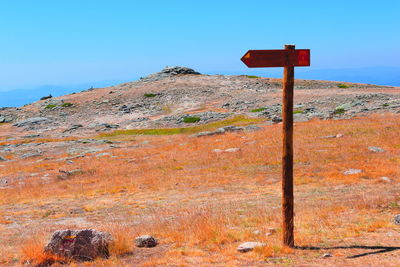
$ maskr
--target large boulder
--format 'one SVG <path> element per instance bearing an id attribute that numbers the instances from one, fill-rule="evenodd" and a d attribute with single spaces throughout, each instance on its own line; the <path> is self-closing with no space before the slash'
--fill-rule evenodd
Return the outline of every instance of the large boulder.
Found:
<path id="1" fill-rule="evenodd" d="M 159 72 L 151 74 L 148 76 L 140 79 L 143 81 L 156 81 L 164 78 L 173 76 L 178 75 L 186 75 L 190 74 L 199 75 L 200 73 L 190 68 L 177 66 L 173 66 L 175 67 L 166 67 L 162 70 Z"/>
<path id="2" fill-rule="evenodd" d="M 108 248 L 109 244 L 112 240 L 112 237 L 109 233 L 101 232 L 91 229 L 86 229 L 82 230 L 59 230 L 54 232 L 51 239 L 45 248 L 45 252 L 49 253 L 68 259 L 73 259 L 79 261 L 91 261 L 98 257 L 107 258 L 109 257 L 109 252 Z"/>

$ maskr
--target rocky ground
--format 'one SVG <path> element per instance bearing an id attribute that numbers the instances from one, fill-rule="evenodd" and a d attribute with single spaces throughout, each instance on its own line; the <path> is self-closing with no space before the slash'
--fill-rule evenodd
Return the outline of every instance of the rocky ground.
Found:
<path id="1" fill-rule="evenodd" d="M 398 134 L 400 110 L 400 88 L 340 82 L 299 80 L 295 82 L 296 182 L 296 225 L 300 229 L 296 236 L 296 243 L 303 247 L 293 251 L 280 247 L 280 217 L 276 216 L 280 203 L 280 130 L 282 93 L 280 80 L 248 76 L 202 75 L 188 68 L 173 67 L 132 82 L 105 88 L 93 88 L 86 91 L 55 98 L 47 98 L 19 108 L 1 108 L 0 114 L 0 265 L 15 266 L 37 259 L 37 253 L 28 257 L 25 244 L 29 238 L 50 237 L 55 230 L 93 228 L 110 233 L 124 246 L 111 249 L 111 260 L 95 262 L 92 266 L 228 266 L 291 266 L 373 266 L 378 262 L 391 267 L 391 257 L 400 263 L 396 245 L 400 232 L 392 223 L 394 215 L 400 213 L 400 199 L 396 187 L 400 179 Z M 139 250 L 131 246 L 135 236 L 155 233 L 161 244 L 148 250 Z M 137 129 L 161 129 L 170 128 L 168 132 L 157 131 L 152 135 L 139 135 L 128 132 Z M 120 132 L 113 136 L 115 130 L 128 130 L 127 134 Z M 191 131 L 181 132 L 181 128 L 197 128 Z M 253 245 L 255 252 L 240 253 L 248 250 Z M 364 257 L 370 250 L 374 256 L 370 258 Z M 165 133 L 186 133 L 181 135 L 164 135 Z M 71 232 L 61 232 L 69 239 Z M 357 260 L 349 261 L 352 254 Z"/>

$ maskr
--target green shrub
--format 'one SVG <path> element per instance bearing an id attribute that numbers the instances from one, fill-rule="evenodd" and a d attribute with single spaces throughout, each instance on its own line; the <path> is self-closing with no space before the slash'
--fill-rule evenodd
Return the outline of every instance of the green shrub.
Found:
<path id="1" fill-rule="evenodd" d="M 157 94 L 150 93 L 145 93 L 144 96 L 149 98 L 157 96 L 155 95 Z"/>
<path id="2" fill-rule="evenodd" d="M 261 78 L 259 76 L 249 75 L 248 74 L 247 78 Z"/>
<path id="3" fill-rule="evenodd" d="M 195 123 L 200 121 L 201 120 L 200 117 L 188 116 L 190 117 L 185 117 L 183 120 L 184 123 Z"/>
<path id="4" fill-rule="evenodd" d="M 301 114 L 305 111 L 301 110 L 295 110 L 294 109 L 293 114 Z"/>
<path id="5" fill-rule="evenodd" d="M 57 106 L 56 104 L 47 104 L 49 105 L 45 106 L 45 109 L 51 109 Z"/>
<path id="6" fill-rule="evenodd" d="M 348 88 L 351 86 L 344 84 L 338 84 L 337 87 L 340 88 Z"/>
<path id="7" fill-rule="evenodd" d="M 68 107 L 73 106 L 73 104 L 68 102 L 63 103 L 61 106 L 64 107 Z"/>
<path id="8" fill-rule="evenodd" d="M 343 108 L 336 108 L 333 113 L 334 114 L 344 114 L 345 113 L 345 109 Z"/>
<path id="9" fill-rule="evenodd" d="M 266 110 L 266 108 L 259 108 L 251 110 L 251 112 L 260 112 Z"/>
<path id="10" fill-rule="evenodd" d="M 382 104 L 383 107 L 388 107 L 390 105 L 387 103 Z"/>

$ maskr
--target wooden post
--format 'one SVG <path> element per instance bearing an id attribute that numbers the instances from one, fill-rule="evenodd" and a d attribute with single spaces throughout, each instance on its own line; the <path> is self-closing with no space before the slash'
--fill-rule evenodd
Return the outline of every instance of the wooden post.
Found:
<path id="1" fill-rule="evenodd" d="M 282 110 L 283 126 L 283 140 L 282 163 L 282 203 L 283 225 L 283 245 L 290 247 L 294 247 L 294 207 L 293 184 L 293 112 L 294 78 L 294 66 L 293 62 L 295 50 L 295 45 L 285 45 L 285 50 L 289 50 L 287 56 L 286 66 L 284 67 L 283 88 L 283 106 Z"/>

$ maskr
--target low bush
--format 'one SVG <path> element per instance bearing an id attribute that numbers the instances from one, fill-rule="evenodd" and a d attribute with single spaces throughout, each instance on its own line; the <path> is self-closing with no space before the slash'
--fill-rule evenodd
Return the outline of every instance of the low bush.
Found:
<path id="1" fill-rule="evenodd" d="M 266 108 L 259 108 L 251 110 L 251 112 L 260 112 L 266 110 Z"/>
<path id="2" fill-rule="evenodd" d="M 153 93 L 145 93 L 144 96 L 150 98 L 154 97 L 157 95 Z"/>
<path id="3" fill-rule="evenodd" d="M 56 107 L 58 105 L 54 104 L 47 104 L 49 105 L 45 106 L 45 109 L 51 109 Z"/>
<path id="4" fill-rule="evenodd" d="M 350 86 L 345 84 L 338 84 L 337 87 L 340 88 L 350 88 Z"/>
<path id="5" fill-rule="evenodd" d="M 334 110 L 333 114 L 344 114 L 345 113 L 345 109 L 343 108 L 338 108 Z"/>
<path id="6" fill-rule="evenodd" d="M 64 107 L 69 107 L 73 106 L 73 104 L 68 102 L 63 103 L 61 106 Z"/>
<path id="7" fill-rule="evenodd" d="M 195 123 L 200 121 L 201 120 L 200 117 L 190 116 L 189 117 L 185 117 L 183 120 L 184 123 Z"/>

